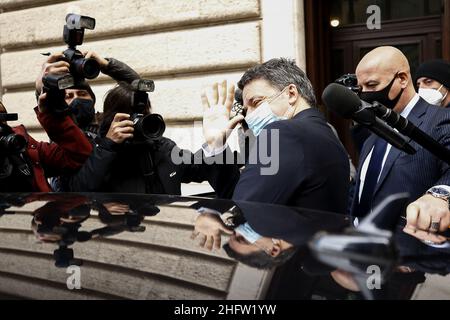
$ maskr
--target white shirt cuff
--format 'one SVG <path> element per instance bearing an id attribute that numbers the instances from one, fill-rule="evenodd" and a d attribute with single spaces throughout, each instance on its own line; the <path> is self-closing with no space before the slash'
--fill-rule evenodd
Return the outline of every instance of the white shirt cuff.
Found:
<path id="1" fill-rule="evenodd" d="M 224 152 L 225 150 L 228 146 L 228 145 L 226 142 L 222 147 L 218 148 L 211 149 L 206 142 L 202 146 L 203 153 L 204 153 L 206 157 L 212 157 Z"/>
<path id="2" fill-rule="evenodd" d="M 197 211 L 202 214 L 206 213 L 215 214 L 219 216 L 223 215 L 222 214 L 222 213 L 216 210 L 204 207 L 200 207 Z"/>

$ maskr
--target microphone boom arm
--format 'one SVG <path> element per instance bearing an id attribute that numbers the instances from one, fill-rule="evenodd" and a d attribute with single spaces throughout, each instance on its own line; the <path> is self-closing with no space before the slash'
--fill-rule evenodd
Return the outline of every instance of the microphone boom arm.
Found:
<path id="1" fill-rule="evenodd" d="M 376 115 L 385 121 L 387 124 L 396 129 L 401 133 L 409 137 L 431 153 L 441 160 L 446 162 L 450 165 L 450 150 L 443 146 L 423 131 L 417 127 L 405 118 L 400 115 L 394 111 L 377 102 L 373 102 L 375 103 L 369 107 L 374 109 Z"/>
<path id="2" fill-rule="evenodd" d="M 393 130 L 380 130 L 380 126 L 374 125 L 382 122 L 375 114 L 372 110 L 367 110 L 372 107 L 364 107 L 355 113 L 359 121 L 357 122 L 366 127 L 380 137 L 388 142 L 395 147 L 409 154 L 415 154 L 416 150 L 411 146 L 405 138 Z"/>

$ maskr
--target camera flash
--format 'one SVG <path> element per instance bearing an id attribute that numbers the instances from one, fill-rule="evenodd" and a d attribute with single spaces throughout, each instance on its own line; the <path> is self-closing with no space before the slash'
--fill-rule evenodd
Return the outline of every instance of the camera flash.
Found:
<path id="1" fill-rule="evenodd" d="M 69 88 L 73 86 L 74 86 L 74 79 L 71 75 L 67 75 L 59 79 L 58 80 L 58 88 L 61 90 Z"/>

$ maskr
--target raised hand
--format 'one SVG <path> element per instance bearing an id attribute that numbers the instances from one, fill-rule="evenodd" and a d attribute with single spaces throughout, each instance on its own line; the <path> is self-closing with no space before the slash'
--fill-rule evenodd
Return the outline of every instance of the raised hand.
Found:
<path id="1" fill-rule="evenodd" d="M 204 110 L 203 121 L 203 134 L 209 147 L 213 149 L 222 147 L 225 143 L 232 130 L 244 119 L 244 116 L 238 115 L 231 119 L 230 118 L 230 114 L 234 99 L 235 88 L 233 84 L 228 87 L 226 79 L 221 84 L 219 89 L 219 84 L 215 83 L 212 87 L 212 97 L 210 101 L 205 91 L 201 96 Z"/>

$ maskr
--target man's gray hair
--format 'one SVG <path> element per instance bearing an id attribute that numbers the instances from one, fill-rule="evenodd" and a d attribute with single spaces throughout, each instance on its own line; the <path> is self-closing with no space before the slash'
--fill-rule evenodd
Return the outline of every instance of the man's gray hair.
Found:
<path id="1" fill-rule="evenodd" d="M 295 84 L 299 93 L 306 102 L 312 107 L 316 107 L 316 99 L 312 85 L 305 73 L 298 67 L 293 59 L 281 58 L 275 58 L 261 64 L 258 64 L 246 71 L 238 83 L 238 87 L 242 90 L 250 82 L 257 79 L 265 79 L 272 85 L 280 90 L 282 90 L 290 84 Z"/>

